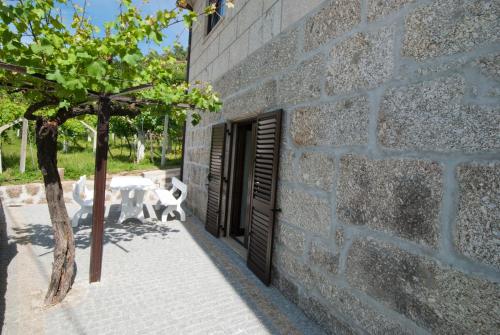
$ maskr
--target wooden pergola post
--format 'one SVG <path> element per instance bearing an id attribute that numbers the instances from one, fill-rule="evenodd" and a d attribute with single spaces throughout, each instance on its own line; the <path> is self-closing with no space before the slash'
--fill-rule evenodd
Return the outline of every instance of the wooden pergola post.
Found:
<path id="1" fill-rule="evenodd" d="M 95 165 L 94 194 L 91 240 L 90 277 L 90 283 L 96 282 L 100 281 L 101 277 L 103 246 L 105 203 L 105 197 L 107 162 L 109 129 L 110 107 L 111 102 L 109 97 L 104 96 L 99 98 L 98 107 L 97 141 Z"/>

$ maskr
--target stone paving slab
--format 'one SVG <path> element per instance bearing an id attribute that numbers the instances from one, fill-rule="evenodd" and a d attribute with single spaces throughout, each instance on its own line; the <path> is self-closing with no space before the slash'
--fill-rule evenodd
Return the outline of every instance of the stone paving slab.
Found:
<path id="1" fill-rule="evenodd" d="M 16 250 L 8 262 L 2 255 L 2 269 L 8 264 L 7 288 L 5 296 L 5 317 L 2 334 L 295 334 L 323 334 L 322 330 L 274 288 L 263 285 L 246 267 L 245 262 L 225 244 L 205 232 L 201 223 L 191 215 L 184 224 L 174 219 L 165 224 L 149 219 L 144 223 L 129 221 L 121 225 L 116 223 L 120 209 L 119 205 L 108 205 L 108 221 L 106 225 L 102 279 L 100 283 L 88 285 L 90 220 L 85 220 L 75 231 L 77 249 L 76 256 L 78 270 L 73 288 L 63 304 L 48 308 L 40 306 L 50 275 L 53 243 L 47 205 L 31 205 L 19 207 L 4 207 L 5 219 L 0 214 L 0 227 L 7 223 L 8 247 Z M 75 205 L 68 205 L 70 216 L 78 209 Z"/>

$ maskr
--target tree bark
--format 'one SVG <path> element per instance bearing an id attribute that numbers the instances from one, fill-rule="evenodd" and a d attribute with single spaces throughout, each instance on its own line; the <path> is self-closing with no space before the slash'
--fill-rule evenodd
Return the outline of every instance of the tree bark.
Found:
<path id="1" fill-rule="evenodd" d="M 55 246 L 54 247 L 54 259 L 49 287 L 45 297 L 45 304 L 52 305 L 62 301 L 70 289 L 73 283 L 75 267 L 75 247 L 73 231 L 64 201 L 64 195 L 59 175 L 57 169 L 57 146 L 58 126 L 57 122 L 38 118 L 36 124 L 36 139 L 38 159 L 38 164 L 43 176 L 48 207 L 53 229 Z"/>

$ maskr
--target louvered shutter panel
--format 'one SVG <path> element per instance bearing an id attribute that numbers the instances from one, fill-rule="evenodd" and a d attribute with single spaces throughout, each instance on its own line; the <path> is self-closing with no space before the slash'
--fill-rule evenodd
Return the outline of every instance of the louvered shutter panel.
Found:
<path id="1" fill-rule="evenodd" d="M 206 222 L 205 226 L 207 231 L 219 238 L 220 219 L 221 201 L 223 182 L 225 143 L 226 123 L 212 126 L 212 133 L 210 159 L 208 181 L 208 198 Z"/>
<path id="2" fill-rule="evenodd" d="M 275 207 L 278 172 L 280 139 L 281 123 L 281 111 L 267 113 L 257 118 L 255 128 L 255 142 L 252 190 L 250 217 L 250 221 L 248 253 L 247 263 L 249 268 L 268 286 L 271 278 L 271 260 L 272 252 L 273 232 L 276 208 Z"/>

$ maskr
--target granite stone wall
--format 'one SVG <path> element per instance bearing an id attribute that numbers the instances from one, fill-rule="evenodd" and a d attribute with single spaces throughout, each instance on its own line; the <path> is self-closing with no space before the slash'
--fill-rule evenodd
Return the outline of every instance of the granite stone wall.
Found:
<path id="1" fill-rule="evenodd" d="M 500 328 L 500 0 L 333 0 L 318 2 L 315 8 L 234 66 L 227 64 L 214 84 L 225 102 L 222 113 L 205 115 L 200 126 L 188 126 L 185 179 L 189 185 L 188 203 L 203 221 L 208 197 L 206 190 L 211 125 L 225 121 L 240 120 L 279 108 L 284 109 L 278 200 L 282 212 L 277 218 L 273 259 L 273 284 L 332 334 L 448 334 L 497 333 Z"/>

